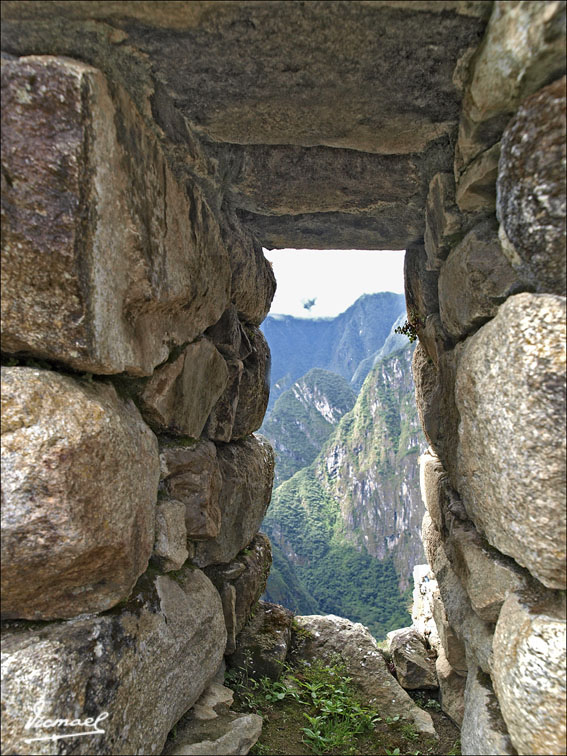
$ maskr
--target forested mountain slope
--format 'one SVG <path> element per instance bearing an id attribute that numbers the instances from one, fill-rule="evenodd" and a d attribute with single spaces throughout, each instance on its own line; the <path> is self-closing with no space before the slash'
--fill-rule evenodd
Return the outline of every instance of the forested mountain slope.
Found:
<path id="1" fill-rule="evenodd" d="M 418 456 L 425 448 L 414 403 L 411 370 L 412 348 L 408 343 L 403 349 L 379 361 L 366 378 L 353 409 L 344 415 L 313 462 L 276 488 L 263 527 L 274 545 L 274 563 L 268 583 L 267 594 L 270 600 L 278 601 L 298 611 L 333 613 L 363 622 L 378 638 L 409 621 L 406 611 L 407 594 L 414 565 L 424 560 L 420 532 L 423 509 L 419 491 Z"/>
<path id="2" fill-rule="evenodd" d="M 276 486 L 313 461 L 341 418 L 354 406 L 356 395 L 342 376 L 315 367 L 296 382 L 277 399 L 270 414 L 262 427 L 261 432 L 269 438 L 276 452 L 276 468 L 274 485 Z"/>

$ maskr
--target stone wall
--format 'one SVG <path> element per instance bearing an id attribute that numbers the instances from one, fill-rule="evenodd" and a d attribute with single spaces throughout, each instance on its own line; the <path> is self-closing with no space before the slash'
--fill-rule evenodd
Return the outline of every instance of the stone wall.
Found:
<path id="1" fill-rule="evenodd" d="M 14 753 L 58 753 L 58 742 L 28 740 L 54 732 L 39 725 L 45 719 L 84 719 L 108 712 L 103 735 L 74 739 L 74 753 L 160 753 L 169 730 L 194 703 L 215 673 L 264 588 L 271 559 L 269 541 L 257 532 L 271 496 L 274 460 L 270 444 L 252 433 L 260 427 L 268 399 L 269 350 L 258 326 L 268 311 L 275 289 L 274 275 L 255 242 L 235 220 L 212 212 L 198 185 L 188 186 L 176 178 L 160 145 L 124 89 L 87 63 L 55 56 L 26 56 L 2 62 L 3 268 L 2 327 L 2 483 L 3 751 Z M 24 728 L 35 713 L 37 726 Z"/>
<path id="2" fill-rule="evenodd" d="M 443 706 L 450 715 L 462 720 L 462 754 L 565 754 L 565 286 L 565 116 L 564 37 L 564 3 L 496 3 L 483 42 L 473 59 L 465 91 L 453 172 L 437 174 L 432 180 L 427 201 L 425 243 L 409 249 L 406 264 L 407 308 L 421 339 L 414 358 L 418 408 L 432 450 L 422 457 L 422 490 L 427 509 L 422 532 L 426 553 L 438 584 L 432 608 L 442 646 L 438 666 Z"/>
<path id="3" fill-rule="evenodd" d="M 564 753 L 565 530 L 564 526 L 565 114 L 565 2 L 413 2 L 285 3 L 3 2 L 2 117 L 2 342 L 3 750 L 10 753 L 160 753 L 167 734 L 215 676 L 263 589 L 270 562 L 270 543 L 257 531 L 272 493 L 273 452 L 255 432 L 266 410 L 269 351 L 258 327 L 269 309 L 276 283 L 260 246 L 405 248 L 408 315 L 420 336 L 414 366 L 419 414 L 432 451 L 423 458 L 425 550 L 437 585 L 431 608 L 441 648 L 437 668 L 445 708 L 462 726 L 463 753 Z M 105 737 L 32 741 L 53 731 L 44 720 L 98 718 Z"/>

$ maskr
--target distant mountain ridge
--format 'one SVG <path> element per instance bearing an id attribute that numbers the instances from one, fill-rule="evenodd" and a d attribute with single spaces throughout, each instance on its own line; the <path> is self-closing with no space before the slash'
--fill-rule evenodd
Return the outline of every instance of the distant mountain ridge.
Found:
<path id="1" fill-rule="evenodd" d="M 321 319 L 296 318 L 292 316 L 268 316 L 260 327 L 270 346 L 272 356 L 269 412 L 278 397 L 296 381 L 315 367 L 334 372 L 350 382 L 362 361 L 375 355 L 385 343 L 394 322 L 405 312 L 405 301 L 403 295 L 390 292 L 383 292 L 362 296 L 343 313 L 334 318 Z M 357 388 L 363 383 L 364 375 Z"/>

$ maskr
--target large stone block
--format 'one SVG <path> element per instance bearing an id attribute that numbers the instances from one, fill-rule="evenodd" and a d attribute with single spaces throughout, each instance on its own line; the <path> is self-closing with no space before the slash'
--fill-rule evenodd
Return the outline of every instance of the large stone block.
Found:
<path id="1" fill-rule="evenodd" d="M 120 400 L 113 386 L 106 383 L 80 380 L 49 371 L 22 367 L 2 368 L 2 611 L 7 618 L 50 619 L 109 609 L 128 595 L 137 578 L 146 568 L 154 540 L 155 508 L 159 475 L 158 442 L 131 401 Z"/>
<path id="2" fill-rule="evenodd" d="M 464 714 L 464 698 L 466 678 L 457 673 L 451 666 L 447 659 L 444 649 L 441 646 L 436 663 L 436 671 L 439 687 L 439 696 L 441 708 L 455 723 L 459 727 L 461 727 Z"/>
<path id="3" fill-rule="evenodd" d="M 467 672 L 466 652 L 464 644 L 449 624 L 445 610 L 439 591 L 434 592 L 432 604 L 433 606 L 433 614 L 438 633 L 440 640 L 440 649 L 439 653 L 443 652 L 448 662 L 457 673 L 462 676 L 466 676 Z"/>
<path id="4" fill-rule="evenodd" d="M 486 213 L 492 214 L 496 206 L 496 182 L 498 174 L 498 164 L 500 153 L 500 143 L 497 143 L 474 159 L 467 167 L 457 183 L 456 200 L 459 209 L 463 212 Z"/>
<path id="5" fill-rule="evenodd" d="M 566 724 L 566 643 L 565 602 L 558 594 L 535 589 L 510 594 L 502 607 L 494 638 L 494 659 L 493 682 L 512 742 L 519 754 L 565 754 Z"/>
<path id="6" fill-rule="evenodd" d="M 428 316 L 439 311 L 437 287 L 438 272 L 426 270 L 427 257 L 424 245 L 417 243 L 408 246 L 404 259 L 404 284 L 408 319 L 419 324 L 423 327 Z"/>
<path id="7" fill-rule="evenodd" d="M 396 630 L 388 634 L 389 648 L 396 671 L 397 677 L 400 684 L 404 689 L 438 689 L 438 684 L 435 667 L 436 652 L 428 648 L 425 638 L 412 627 Z"/>
<path id="8" fill-rule="evenodd" d="M 449 253 L 451 248 L 461 235 L 462 217 L 455 200 L 455 183 L 454 176 L 448 173 L 437 173 L 430 182 L 426 206 L 424 244 L 427 257 L 427 269 L 433 271 L 438 270 Z"/>
<path id="9" fill-rule="evenodd" d="M 424 546 L 428 560 L 435 575 L 447 621 L 459 640 L 465 646 L 467 653 L 485 673 L 490 674 L 493 662 L 492 646 L 494 626 L 480 619 L 473 610 L 467 594 L 460 580 L 452 568 L 441 536 L 426 513 L 424 517 L 423 536 Z M 447 644 L 448 636 L 442 625 L 437 627 L 448 658 L 455 670 L 462 671 L 464 666 L 458 654 L 459 648 L 453 649 Z M 434 614 L 436 621 L 438 616 L 434 605 Z"/>
<path id="10" fill-rule="evenodd" d="M 461 727 L 461 751 L 464 756 L 496 756 L 507 755 L 514 756 L 516 752 L 509 737 L 491 681 L 490 676 L 473 667 L 469 671 L 467 677 L 464 700 L 464 714 Z"/>
<path id="11" fill-rule="evenodd" d="M 444 518 L 446 531 L 445 536 L 445 549 L 453 569 L 459 578 L 467 594 L 475 613 L 484 621 L 493 623 L 497 621 L 502 605 L 510 592 L 520 589 L 525 585 L 527 574 L 512 560 L 502 555 L 495 549 L 489 546 L 476 530 L 470 520 L 455 516 L 452 512 L 447 511 Z"/>
<path id="12" fill-rule="evenodd" d="M 253 615 L 249 619 L 237 638 L 236 650 L 227 660 L 230 666 L 246 670 L 249 675 L 256 679 L 267 676 L 274 680 L 279 679 L 283 671 L 283 666 L 290 647 L 292 631 L 293 612 L 279 605 L 260 600 Z"/>
<path id="13" fill-rule="evenodd" d="M 48 624 L 31 629 L 19 625 L 4 632 L 2 640 L 3 714 L 3 750 L 15 754 L 58 754 L 64 741 L 42 740 L 29 745 L 25 739 L 70 734 L 78 729 L 42 726 L 42 721 L 25 730 L 26 723 L 36 714 L 43 720 L 66 719 L 72 720 L 109 714 L 99 725 L 104 734 L 73 738 L 72 750 L 77 754 L 160 754 L 172 725 L 195 703 L 221 663 L 226 636 L 220 600 L 212 584 L 201 571 L 185 567 L 176 577 L 144 575 L 138 582 L 133 598 L 124 606 L 106 615 L 78 618 L 69 622 Z"/>
<path id="14" fill-rule="evenodd" d="M 471 79 L 464 98 L 457 146 L 455 167 L 457 176 L 472 159 L 498 141 L 508 121 L 522 100 L 565 72 L 565 3 L 557 1 L 541 3 L 536 0 L 499 0 L 494 3 L 491 17 L 482 43 L 475 58 Z"/>
<path id="15" fill-rule="evenodd" d="M 430 516 L 437 529 L 441 532 L 444 522 L 444 505 L 446 497 L 447 474 L 441 462 L 433 450 L 429 449 L 420 458 L 420 488 L 423 501 Z"/>
<path id="16" fill-rule="evenodd" d="M 260 525 L 270 501 L 273 482 L 274 466 L 274 452 L 268 441 L 261 436 L 250 436 L 239 441 L 228 444 L 218 444 L 217 449 L 218 459 L 222 480 L 222 487 L 219 498 L 219 505 L 221 512 L 221 524 L 220 531 L 214 539 L 196 543 L 195 563 L 201 568 L 213 564 L 224 564 L 230 562 L 244 548 L 250 544 Z"/>
<path id="17" fill-rule="evenodd" d="M 458 441 L 459 414 L 455 405 L 454 390 L 456 369 L 463 344 L 457 344 L 454 349 L 439 352 L 437 366 L 429 356 L 421 342 L 415 350 L 412 362 L 412 370 L 415 386 L 416 404 L 420 421 L 428 442 L 439 458 L 449 477 L 449 481 L 454 485 L 455 455 L 454 451 Z"/>
<path id="18" fill-rule="evenodd" d="M 474 227 L 451 253 L 441 268 L 439 279 L 439 306 L 441 321 L 446 332 L 455 340 L 459 340 L 475 330 L 496 314 L 498 307 L 511 294 L 517 292 L 522 284 L 502 250 L 498 236 L 498 225 L 494 220 L 488 219 Z"/>
<path id="19" fill-rule="evenodd" d="M 258 328 L 248 327 L 248 336 L 251 347 L 251 351 L 243 363 L 243 371 L 240 381 L 238 399 L 232 432 L 232 440 L 238 439 L 248 435 L 259 429 L 262 424 L 268 403 L 270 387 L 270 349 L 264 336 Z"/>
<path id="20" fill-rule="evenodd" d="M 221 510 L 219 504 L 222 481 L 215 445 L 211 441 L 202 440 L 188 445 L 162 444 L 160 451 L 161 476 L 162 480 L 161 487 L 168 498 L 184 505 L 186 538 L 192 541 L 215 538 L 219 533 L 221 526 Z"/>
<path id="21" fill-rule="evenodd" d="M 170 347 L 191 341 L 220 318 L 229 301 L 230 265 L 219 227 L 196 185 L 188 192 L 174 177 L 154 136 L 149 132 L 125 91 L 108 83 L 100 71 L 79 61 L 45 56 L 2 61 L 2 161 L 7 177 L 3 192 L 2 223 L 3 248 L 2 349 L 7 352 L 32 354 L 91 372 L 147 375 L 168 357 Z"/>
<path id="22" fill-rule="evenodd" d="M 228 371 L 228 381 L 224 391 L 212 409 L 205 426 L 204 433 L 206 437 L 216 441 L 227 442 L 231 440 L 239 400 L 240 384 L 244 370 L 244 363 L 238 359 L 228 359 L 226 364 Z"/>
<path id="23" fill-rule="evenodd" d="M 566 204 L 566 98 L 565 93 L 566 79 L 563 77 L 525 100 L 504 132 L 499 166 L 497 211 L 505 240 L 504 251 L 508 253 L 511 262 L 523 277 L 527 278 L 536 291 L 566 296 L 565 224 Z"/>
<path id="24" fill-rule="evenodd" d="M 265 258 L 260 244 L 243 226 L 235 215 L 228 213 L 221 218 L 221 228 L 224 241 L 228 250 L 232 277 L 231 282 L 231 301 L 235 306 L 239 317 L 242 321 L 258 326 L 265 318 L 270 308 L 276 289 L 276 279 L 271 265 Z"/>
<path id="25" fill-rule="evenodd" d="M 477 527 L 498 550 L 512 557 L 548 587 L 565 589 L 565 350 L 564 343 L 565 299 L 557 296 L 525 293 L 512 296 L 501 306 L 497 315 L 466 342 L 457 371 L 455 397 L 461 420 L 457 456 L 458 484 L 467 512 Z"/>
<path id="26" fill-rule="evenodd" d="M 163 572 L 173 571 L 181 568 L 189 556 L 189 552 L 187 548 L 187 531 L 185 521 L 185 504 L 175 500 L 158 501 L 156 509 L 156 526 L 155 541 L 152 558 L 159 566 Z"/>
<path id="27" fill-rule="evenodd" d="M 203 338 L 187 346 L 175 360 L 157 369 L 138 394 L 137 399 L 144 418 L 156 432 L 188 436 L 195 438 L 200 437 L 208 417 L 215 404 L 226 388 L 229 378 L 229 373 L 225 360 L 209 339 Z"/>
<path id="28" fill-rule="evenodd" d="M 254 606 L 264 592 L 272 560 L 271 545 L 267 535 L 258 532 L 249 546 L 227 565 L 215 565 L 208 567 L 205 571 L 221 595 L 228 637 L 226 653 L 230 654 L 235 650 L 236 636 L 240 633 L 247 621 Z"/>

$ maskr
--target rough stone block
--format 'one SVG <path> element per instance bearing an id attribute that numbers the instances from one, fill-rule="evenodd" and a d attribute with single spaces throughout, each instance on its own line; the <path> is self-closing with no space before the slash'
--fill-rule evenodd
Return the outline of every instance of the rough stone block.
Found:
<path id="1" fill-rule="evenodd" d="M 242 630 L 248 619 L 253 608 L 265 589 L 270 567 L 272 562 L 271 545 L 267 536 L 262 533 L 258 533 L 246 549 L 227 565 L 215 565 L 208 567 L 205 571 L 221 595 L 227 628 L 228 637 L 226 654 L 231 654 L 235 649 L 235 643 L 236 635 Z"/>
<path id="2" fill-rule="evenodd" d="M 414 353 L 412 364 L 412 373 L 414 378 L 416 402 L 419 418 L 427 440 L 438 456 L 449 476 L 449 480 L 454 486 L 455 458 L 455 450 L 458 440 L 459 415 L 455 403 L 454 395 L 455 373 L 463 346 L 458 343 L 453 350 L 439 352 L 437 366 L 428 355 L 423 345 L 419 344 Z"/>
<path id="3" fill-rule="evenodd" d="M 400 685 L 405 689 L 438 689 L 438 684 L 435 669 L 435 661 L 436 653 L 428 647 L 424 637 L 412 627 L 396 630 L 388 634 L 389 648 Z"/>
<path id="4" fill-rule="evenodd" d="M 220 353 L 208 339 L 204 338 L 187 346 L 175 360 L 157 369 L 143 387 L 138 396 L 140 408 L 145 419 L 156 432 L 188 436 L 195 438 L 200 437 L 210 412 L 225 389 L 229 379 L 229 372 L 225 361 Z"/>
<path id="5" fill-rule="evenodd" d="M 159 475 L 158 442 L 131 401 L 120 400 L 113 386 L 103 382 L 79 380 L 50 371 L 20 367 L 2 367 L 2 611 L 5 618 L 50 619 L 106 610 L 125 598 L 148 563 L 154 541 L 155 513 Z"/>
<path id="6" fill-rule="evenodd" d="M 114 85 L 111 92 L 102 72 L 81 62 L 48 56 L 2 61 L 2 161 L 7 177 L 3 190 L 2 227 L 3 245 L 2 350 L 12 353 L 24 352 L 94 373 L 148 375 L 167 358 L 171 346 L 191 341 L 221 317 L 229 302 L 230 266 L 218 225 L 196 186 L 188 193 L 174 177 L 154 136 L 149 132 L 125 91 Z"/>
<path id="7" fill-rule="evenodd" d="M 261 245 L 243 226 L 235 215 L 226 213 L 221 219 L 221 231 L 229 255 L 231 274 L 231 301 L 235 305 L 239 317 L 243 322 L 258 326 L 264 319 L 269 311 L 276 288 L 276 281 L 271 265 L 264 256 Z"/>
<path id="8" fill-rule="evenodd" d="M 152 558 L 156 560 L 162 572 L 167 572 L 181 568 L 189 556 L 189 552 L 187 548 L 187 532 L 185 522 L 185 512 L 186 508 L 183 502 L 172 500 L 159 501 L 156 510 L 156 529 L 155 540 Z"/>
<path id="9" fill-rule="evenodd" d="M 242 361 L 237 359 L 228 359 L 226 364 L 228 371 L 228 380 L 226 388 L 212 409 L 205 426 L 204 435 L 215 441 L 227 442 L 231 440 L 239 400 L 240 384 L 244 370 L 244 365 Z"/>
<path id="10" fill-rule="evenodd" d="M 430 182 L 426 205 L 424 244 L 427 257 L 426 269 L 433 271 L 438 270 L 454 244 L 460 238 L 462 221 L 461 214 L 455 200 L 455 180 L 453 175 L 448 173 L 437 173 Z"/>
<path id="11" fill-rule="evenodd" d="M 463 643 L 449 624 L 445 610 L 439 591 L 433 595 L 433 615 L 441 642 L 440 651 L 442 650 L 448 662 L 457 673 L 462 676 L 466 676 L 467 672 L 466 651 Z"/>
<path id="12" fill-rule="evenodd" d="M 249 341 L 251 345 L 251 353 L 244 359 L 243 370 L 239 385 L 238 399 L 232 432 L 232 441 L 248 435 L 259 429 L 262 424 L 268 403 L 270 387 L 270 349 L 264 336 L 258 328 L 248 327 L 248 333 Z"/>
<path id="13" fill-rule="evenodd" d="M 525 293 L 510 297 L 500 308 L 496 316 L 467 341 L 458 366 L 455 397 L 461 420 L 457 455 L 458 485 L 468 514 L 480 532 L 500 551 L 512 557 L 549 588 L 566 588 L 565 560 L 565 350 L 564 343 L 565 299 L 557 296 Z"/>
<path id="14" fill-rule="evenodd" d="M 408 246 L 404 260 L 404 283 L 407 313 L 409 322 L 415 325 L 421 341 L 423 341 L 423 332 L 428 316 L 439 312 L 437 285 L 438 273 L 426 270 L 427 259 L 425 249 L 422 244 L 413 244 Z M 435 345 L 427 343 L 426 347 L 430 357 L 437 363 L 437 354 Z"/>
<path id="15" fill-rule="evenodd" d="M 465 706 L 463 719 L 461 727 L 461 751 L 464 756 L 476 756 L 480 754 L 491 756 L 509 755 L 514 756 L 516 752 L 509 737 L 491 681 L 490 677 L 477 668 L 471 668 L 467 676 L 464 701 Z"/>
<path id="16" fill-rule="evenodd" d="M 464 698 L 466 678 L 456 672 L 451 666 L 446 656 L 443 648 L 441 646 L 436 662 L 436 673 L 439 686 L 439 695 L 441 708 L 455 723 L 460 728 L 462 724 L 464 713 Z"/>
<path id="17" fill-rule="evenodd" d="M 496 314 L 499 306 L 510 295 L 518 291 L 522 284 L 510 263 L 503 253 L 498 235 L 498 225 L 494 220 L 488 219 L 474 227 L 451 253 L 441 268 L 439 279 L 439 306 L 441 321 L 446 332 L 455 340 L 459 340 L 475 330 Z"/>
<path id="18" fill-rule="evenodd" d="M 167 445 L 163 444 L 160 450 L 160 458 L 162 486 L 167 496 L 184 504 L 186 536 L 191 541 L 214 538 L 219 534 L 221 525 L 221 512 L 219 504 L 219 498 L 222 485 L 222 479 L 218 463 L 216 447 L 212 442 L 203 440 L 186 446 Z"/>
<path id="19" fill-rule="evenodd" d="M 221 716 L 206 722 L 200 722 L 190 719 L 176 727 L 176 736 L 167 746 L 163 753 L 168 756 L 225 756 L 229 754 L 233 756 L 245 756 L 260 737 L 263 722 L 262 717 L 256 714 L 239 714 L 235 712 L 226 712 Z"/>
<path id="20" fill-rule="evenodd" d="M 441 462 L 433 450 L 428 449 L 428 451 L 420 457 L 420 486 L 422 498 L 426 508 L 433 522 L 440 532 L 444 526 L 443 511 L 444 513 L 445 485 L 447 478 L 447 474 Z"/>
<path id="21" fill-rule="evenodd" d="M 283 669 L 283 664 L 287 656 L 291 640 L 291 632 L 293 616 L 292 612 L 277 604 L 262 601 L 258 604 L 252 617 L 250 617 L 238 636 L 236 650 L 228 659 L 229 666 L 247 669 L 250 676 L 259 679 L 266 676 L 274 680 L 280 679 Z"/>
<path id="22" fill-rule="evenodd" d="M 227 361 L 236 359 L 245 360 L 253 350 L 246 330 L 240 322 L 235 305 L 231 304 L 223 314 L 217 323 L 206 331 L 207 337 L 212 340 L 216 347 L 227 360 Z"/>
<path id="23" fill-rule="evenodd" d="M 109 614 L 79 618 L 69 622 L 48 624 L 31 630 L 25 625 L 4 631 L 2 640 L 3 704 L 3 749 L 12 754 L 29 754 L 26 738 L 53 734 L 53 729 L 24 729 L 27 721 L 37 712 L 49 719 L 82 719 L 108 712 L 108 717 L 99 724 L 106 734 L 74 738 L 73 752 L 79 754 L 100 754 L 133 753 L 160 754 L 168 733 L 181 716 L 196 702 L 221 662 L 226 636 L 220 600 L 214 587 L 201 571 L 185 567 L 174 580 L 168 576 L 141 576 L 132 598 L 125 606 Z M 61 745 L 48 741 L 34 743 L 34 754 L 54 754 Z"/>
<path id="24" fill-rule="evenodd" d="M 500 0 L 494 3 L 493 10 L 483 41 L 476 57 L 470 83 L 465 94 L 457 145 L 455 169 L 457 176 L 472 159 L 498 141 L 504 128 L 522 100 L 565 72 L 565 5 L 561 2 L 511 2 Z"/>
<path id="25" fill-rule="evenodd" d="M 426 513 L 424 517 L 423 540 L 427 557 L 437 580 L 440 594 L 448 623 L 473 658 L 475 663 L 486 673 L 490 674 L 493 662 L 492 645 L 494 626 L 481 620 L 473 610 L 466 592 L 450 564 L 441 536 Z M 452 649 L 444 643 L 446 654 L 451 664 L 460 672 L 463 666 L 457 655 L 452 653 Z M 442 625 L 438 627 L 441 640 L 446 642 L 447 636 Z M 437 619 L 434 606 L 434 615 Z"/>
<path id="26" fill-rule="evenodd" d="M 566 209 L 566 98 L 565 93 L 566 81 L 564 77 L 525 100 L 504 133 L 499 165 L 497 213 L 502 225 L 502 230 L 509 243 L 503 245 L 512 264 L 533 286 L 536 291 L 566 296 L 566 259 L 565 255 L 566 237 L 565 221 Z"/>
<path id="27" fill-rule="evenodd" d="M 486 622 L 496 623 L 505 597 L 512 591 L 522 588 L 525 584 L 527 574 L 512 560 L 503 556 L 480 536 L 470 521 L 461 519 L 448 511 L 445 515 L 446 536 L 445 541 L 445 549 L 453 569 L 459 578 L 477 615 Z"/>
<path id="28" fill-rule="evenodd" d="M 512 742 L 519 754 L 559 754 L 565 752 L 566 726 L 566 629 L 564 596 L 534 588 L 529 590 L 510 594 L 503 605 L 494 635 L 494 662 L 493 677 L 494 685 Z"/>
<path id="29" fill-rule="evenodd" d="M 195 563 L 201 568 L 213 564 L 228 563 L 244 548 L 249 544 L 258 530 L 270 501 L 274 470 L 274 452 L 268 441 L 261 436 L 250 436 L 239 441 L 225 445 L 220 443 L 217 448 L 218 459 L 222 480 L 222 487 L 219 498 L 219 505 L 221 512 L 221 526 L 219 534 L 213 540 L 196 543 Z"/>
<path id="30" fill-rule="evenodd" d="M 459 209 L 463 212 L 491 212 L 495 210 L 496 204 L 496 182 L 498 174 L 498 162 L 500 154 L 500 143 L 498 142 L 474 159 L 466 168 L 457 183 L 456 200 Z"/>

